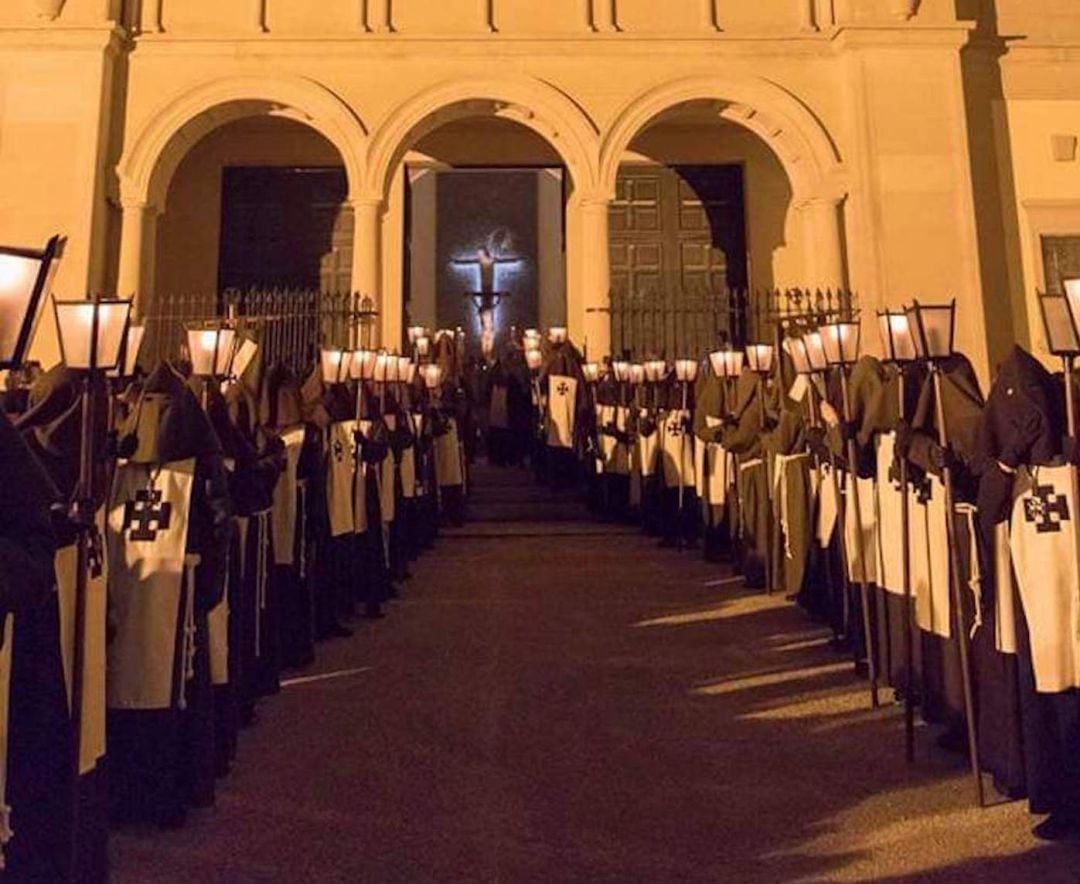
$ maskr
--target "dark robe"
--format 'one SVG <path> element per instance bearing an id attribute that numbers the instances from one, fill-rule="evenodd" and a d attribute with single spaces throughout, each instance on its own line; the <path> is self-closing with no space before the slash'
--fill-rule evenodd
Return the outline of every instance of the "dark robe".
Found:
<path id="1" fill-rule="evenodd" d="M 105 640 L 104 612 L 96 605 L 88 605 L 84 628 L 84 673 L 81 717 L 83 738 L 77 788 L 75 874 L 85 880 L 103 880 L 107 874 L 107 803 L 108 797 L 107 762 L 93 757 L 103 748 L 99 742 L 104 721 L 104 692 L 90 689 L 92 684 L 102 685 L 101 675 L 86 667 L 102 666 L 100 656 Z M 28 395 L 28 408 L 18 425 L 37 460 L 42 464 L 56 486 L 59 502 L 67 506 L 76 498 L 82 437 L 81 380 L 77 374 L 60 365 L 38 378 Z M 69 625 L 73 622 L 77 531 L 65 518 L 53 518 L 58 548 L 55 581 L 61 602 L 57 625 L 64 628 L 66 607 Z M 107 391 L 103 383 L 97 390 L 93 429 L 98 451 L 94 469 L 95 513 L 104 502 L 107 491 Z M 73 646 L 66 647 L 66 674 L 70 677 Z M 68 793 L 65 810 L 70 811 L 71 797 Z M 21 638 L 16 624 L 16 647 Z"/>
<path id="2" fill-rule="evenodd" d="M 55 538 L 50 519 L 50 508 L 62 499 L 59 491 L 5 416 L 0 416 L 0 483 L 6 492 L 0 496 L 0 624 L 13 615 L 8 721 L 0 724 L 8 730 L 6 803 L 12 808 L 10 822 L 16 836 L 3 847 L 8 873 L 14 880 L 62 881 L 71 874 L 72 803 L 75 769 L 72 726 L 68 711 L 60 645 L 59 609 L 54 576 Z M 0 830 L 6 829 L 8 819 L 0 820 Z"/>
<path id="3" fill-rule="evenodd" d="M 1000 790 L 1014 796 L 1027 795 L 1032 813 L 1060 813 L 1080 817 L 1080 764 L 1077 760 L 1077 747 L 1080 743 L 1080 693 L 1075 689 L 1056 692 L 1037 691 L 1032 639 L 1023 600 L 1010 567 L 1008 576 L 993 573 L 999 558 L 988 556 L 982 590 L 982 628 L 976 637 L 980 736 L 980 749 L 989 756 L 986 762 Z M 1007 543 L 1004 533 L 1028 469 L 1061 465 L 1064 424 L 1062 385 L 1031 356 L 1017 346 L 1000 366 L 989 396 L 979 437 L 979 451 L 983 459 L 978 491 L 980 526 L 992 551 L 994 542 Z"/>
<path id="4" fill-rule="evenodd" d="M 761 379 L 753 372 L 746 368 L 738 380 L 735 390 L 735 404 L 722 436 L 722 445 L 736 456 L 738 474 L 737 478 L 743 555 L 742 568 L 748 587 L 768 588 L 766 563 L 772 547 L 774 527 L 768 467 L 762 442 L 770 412 L 775 415 L 769 403 L 776 398 L 766 385 L 763 400 Z"/>
<path id="5" fill-rule="evenodd" d="M 120 430 L 134 437 L 137 449 L 128 462 L 153 471 L 194 460 L 185 553 L 199 560 L 190 579 L 185 572 L 180 581 L 193 580 L 193 646 L 189 649 L 183 615 L 178 616 L 174 645 L 153 650 L 162 659 L 174 659 L 171 696 L 161 705 L 133 707 L 126 698 L 114 704 L 111 685 L 108 733 L 110 747 L 111 803 L 114 817 L 121 822 L 149 821 L 164 825 L 182 824 L 188 805 L 205 806 L 213 802 L 216 761 L 214 745 L 215 728 L 210 666 L 209 613 L 220 603 L 224 589 L 230 534 L 230 500 L 221 443 L 194 393 L 171 367 L 162 364 L 148 377 L 129 423 Z M 130 622 L 117 618 L 110 648 L 145 647 L 133 632 L 145 628 L 138 618 Z M 123 533 L 110 532 L 111 542 L 120 545 L 116 554 L 121 556 L 129 522 L 125 515 Z M 110 574 L 110 597 L 121 589 L 116 571 Z M 113 506 L 126 508 L 124 500 L 113 500 Z M 126 677 L 131 681 L 138 675 L 131 671 Z"/>

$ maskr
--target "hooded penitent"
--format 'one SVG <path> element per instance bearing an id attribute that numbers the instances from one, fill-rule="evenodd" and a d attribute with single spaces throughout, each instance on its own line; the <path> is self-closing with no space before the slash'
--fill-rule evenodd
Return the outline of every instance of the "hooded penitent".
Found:
<path id="1" fill-rule="evenodd" d="M 120 432 L 133 438 L 134 456 L 118 465 L 111 492 L 108 515 L 109 603 L 114 634 L 108 651 L 108 688 L 111 742 L 114 734 L 121 750 L 113 765 L 115 810 L 121 815 L 177 822 L 187 801 L 207 801 L 212 793 L 213 758 L 205 759 L 206 733 L 213 730 L 206 616 L 221 601 L 230 528 L 230 504 L 221 444 L 196 395 L 172 368 L 162 364 L 148 377 L 130 419 Z M 184 726 L 192 741 L 183 752 L 177 735 Z"/>

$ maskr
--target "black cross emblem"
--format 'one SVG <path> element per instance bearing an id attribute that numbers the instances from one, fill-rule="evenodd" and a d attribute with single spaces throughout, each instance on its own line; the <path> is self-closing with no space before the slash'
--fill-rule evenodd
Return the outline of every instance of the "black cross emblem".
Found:
<path id="1" fill-rule="evenodd" d="M 681 436 L 683 432 L 683 428 L 680 419 L 680 421 L 669 424 L 668 432 L 670 436 L 675 437 Z"/>
<path id="2" fill-rule="evenodd" d="M 162 502 L 163 492 L 155 489 L 141 489 L 136 492 L 134 500 L 125 503 L 124 530 L 132 529 L 128 539 L 135 541 L 155 541 L 159 531 L 166 530 L 170 527 L 172 503 Z"/>
<path id="3" fill-rule="evenodd" d="M 333 445 L 333 453 L 336 461 L 341 462 L 344 458 L 344 446 L 339 438 L 335 438 Z"/>
<path id="4" fill-rule="evenodd" d="M 1061 531 L 1061 523 L 1070 520 L 1070 514 L 1067 498 L 1057 495 L 1052 485 L 1036 485 L 1031 496 L 1024 500 L 1024 514 L 1026 522 L 1036 524 L 1036 533 L 1056 533 Z"/>
<path id="5" fill-rule="evenodd" d="M 561 381 L 556 388 L 557 393 L 561 396 L 566 396 L 569 390 L 569 385 L 565 381 Z"/>

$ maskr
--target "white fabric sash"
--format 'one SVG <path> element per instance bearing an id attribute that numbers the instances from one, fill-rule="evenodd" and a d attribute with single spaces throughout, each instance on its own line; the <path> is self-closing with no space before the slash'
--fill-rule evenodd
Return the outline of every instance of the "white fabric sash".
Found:
<path id="1" fill-rule="evenodd" d="M 354 486 L 357 469 L 354 434 L 356 429 L 356 420 L 347 420 L 332 424 L 329 430 L 328 449 L 327 503 L 331 536 L 336 537 L 355 532 L 353 497 L 355 492 Z"/>
<path id="2" fill-rule="evenodd" d="M 571 376 L 551 375 L 549 379 L 547 409 L 547 443 L 549 447 L 564 448 L 572 448 L 574 444 L 576 393 L 577 389 L 577 380 Z"/>
<path id="3" fill-rule="evenodd" d="M 1028 626 L 1037 692 L 1052 693 L 1080 687 L 1080 564 L 1077 560 L 1077 502 L 1074 496 L 1071 468 L 1066 466 L 1018 469 L 1010 530 L 1010 548 L 1021 601 Z"/>
<path id="4" fill-rule="evenodd" d="M 119 709 L 163 709 L 172 707 L 177 669 L 176 655 L 178 619 L 194 602 L 186 598 L 193 588 L 183 580 L 190 507 L 195 471 L 194 458 L 157 467 L 123 462 L 116 471 L 110 500 L 106 541 L 109 573 L 109 609 L 115 632 L 107 650 L 107 706 Z"/>

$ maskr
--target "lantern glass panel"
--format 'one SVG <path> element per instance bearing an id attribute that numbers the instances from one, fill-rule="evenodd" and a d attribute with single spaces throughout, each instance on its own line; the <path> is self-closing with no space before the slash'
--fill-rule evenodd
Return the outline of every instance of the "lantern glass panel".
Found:
<path id="1" fill-rule="evenodd" d="M 747 346 L 746 351 L 747 364 L 751 370 L 762 374 L 766 374 L 772 371 L 774 355 L 774 349 L 772 345 L 766 344 L 752 344 Z"/>
<path id="2" fill-rule="evenodd" d="M 333 349 L 324 349 L 319 352 L 322 377 L 324 383 L 331 384 L 341 382 L 348 374 L 349 363 L 351 362 L 351 352 Z"/>
<path id="3" fill-rule="evenodd" d="M 1075 327 L 1080 330 L 1080 278 L 1062 280 L 1062 284 L 1066 302 Z"/>
<path id="4" fill-rule="evenodd" d="M 630 383 L 634 385 L 642 385 L 645 381 L 645 368 L 643 364 L 634 364 L 630 366 Z"/>
<path id="5" fill-rule="evenodd" d="M 953 344 L 955 307 L 955 303 L 927 305 L 916 302 L 908 312 L 909 320 L 914 319 L 914 328 L 917 352 L 925 358 L 939 359 L 951 356 L 953 352 Z"/>
<path id="6" fill-rule="evenodd" d="M 819 331 L 815 331 L 803 334 L 803 340 L 805 345 L 808 358 L 813 371 L 818 372 L 825 371 L 828 367 L 829 363 L 825 351 L 825 347 L 822 335 Z"/>
<path id="7" fill-rule="evenodd" d="M 409 367 L 412 365 L 411 359 L 400 355 L 397 359 L 397 378 L 400 383 L 408 380 Z"/>
<path id="8" fill-rule="evenodd" d="M 730 378 L 738 378 L 742 373 L 744 365 L 745 355 L 743 351 L 731 349 L 725 352 L 725 360 L 727 368 L 727 376 Z"/>
<path id="9" fill-rule="evenodd" d="M 725 351 L 715 351 L 709 354 L 709 361 L 714 377 L 722 378 L 727 376 L 727 369 L 725 357 Z"/>
<path id="10" fill-rule="evenodd" d="M 537 371 L 542 367 L 543 357 L 541 351 L 538 349 L 530 349 L 526 351 L 526 361 L 529 369 L 533 371 Z"/>
<path id="11" fill-rule="evenodd" d="M 553 343 L 560 344 L 566 342 L 568 335 L 568 331 L 566 327 L 561 327 L 557 326 L 549 329 L 549 338 Z"/>
<path id="12" fill-rule="evenodd" d="M 43 259 L 35 255 L 0 253 L 0 368 L 14 367 L 22 358 L 21 350 L 25 350 L 29 345 L 40 302 Z"/>
<path id="13" fill-rule="evenodd" d="M 590 362 L 584 364 L 582 368 L 584 376 L 587 382 L 594 383 L 598 381 L 599 377 L 599 366 L 595 363 Z"/>
<path id="14" fill-rule="evenodd" d="M 886 311 L 878 315 L 879 332 L 881 336 L 883 348 L 888 361 L 897 362 L 908 362 L 914 360 L 918 355 L 910 320 L 906 312 L 896 311 Z"/>
<path id="15" fill-rule="evenodd" d="M 820 332 L 826 359 L 830 365 L 849 365 L 857 361 L 859 349 L 860 327 L 858 323 L 848 323 L 838 322 L 827 324 L 821 327 Z"/>
<path id="16" fill-rule="evenodd" d="M 1076 355 L 1080 350 L 1080 343 L 1067 300 L 1063 295 L 1041 294 L 1039 298 L 1047 340 L 1047 345 L 1050 352 L 1056 355 Z"/>
<path id="17" fill-rule="evenodd" d="M 810 374 L 813 370 L 810 361 L 805 341 L 801 338 L 787 338 L 784 342 L 784 346 L 792 360 L 795 370 L 799 374 Z"/>
<path id="18" fill-rule="evenodd" d="M 132 324 L 128 328 L 123 357 L 123 367 L 108 373 L 113 377 L 132 377 L 136 372 L 140 350 L 145 333 L 145 326 Z"/>
<path id="19" fill-rule="evenodd" d="M 119 367 L 131 308 L 131 300 L 110 300 L 106 301 L 76 301 L 66 302 L 54 301 L 61 346 L 65 364 L 70 368 L 79 370 L 98 369 L 115 369 Z M 92 347 L 92 341 L 95 316 L 97 325 L 96 348 Z"/>

